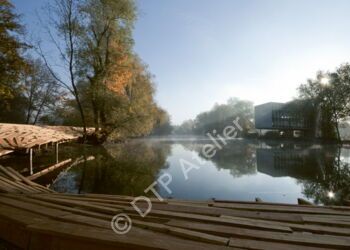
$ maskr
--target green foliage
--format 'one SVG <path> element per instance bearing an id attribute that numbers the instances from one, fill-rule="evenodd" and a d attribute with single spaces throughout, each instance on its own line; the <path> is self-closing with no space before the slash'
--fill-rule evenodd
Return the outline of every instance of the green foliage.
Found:
<path id="1" fill-rule="evenodd" d="M 173 131 L 173 127 L 171 124 L 170 118 L 167 112 L 164 110 L 160 108 L 159 107 L 158 114 L 154 128 L 151 134 L 154 135 L 170 135 Z"/>
<path id="2" fill-rule="evenodd" d="M 349 64 L 343 64 L 334 73 L 327 73 L 319 72 L 316 77 L 316 79 L 309 79 L 306 84 L 302 84 L 299 88 L 299 95 L 302 100 L 309 100 L 317 114 L 315 118 L 315 131 L 319 127 L 322 133 L 322 138 L 329 139 L 335 138 L 340 141 L 339 122 L 345 119 L 349 116 L 350 106 L 350 68 Z"/>
<path id="3" fill-rule="evenodd" d="M 206 133 L 210 133 L 214 130 L 218 133 L 222 133 L 223 129 L 227 126 L 232 124 L 233 121 L 237 118 L 239 118 L 239 123 L 243 130 L 240 136 L 247 134 L 249 130 L 253 128 L 252 119 L 253 121 L 253 103 L 249 101 L 240 100 L 236 98 L 230 98 L 226 104 L 217 104 L 209 111 L 198 114 L 194 121 L 190 120 L 186 121 L 181 125 L 175 129 L 175 134 L 194 134 L 205 135 Z"/>
<path id="4" fill-rule="evenodd" d="M 23 31 L 23 28 L 19 22 L 19 16 L 14 13 L 12 4 L 8 0 L 4 0 L 0 2 L 0 77 L 0 121 L 7 121 L 20 122 L 24 120 L 23 103 L 24 100 L 21 94 L 21 89 L 18 83 L 20 78 L 21 73 L 27 65 L 22 53 L 28 47 L 20 41 L 19 36 Z"/>
<path id="5" fill-rule="evenodd" d="M 151 75 L 144 67 L 135 77 L 131 83 L 131 87 L 129 95 L 125 96 L 118 96 L 114 95 L 115 99 L 116 105 L 107 105 L 110 107 L 106 113 L 108 120 L 105 124 L 105 128 L 109 133 L 109 131 L 114 134 L 114 139 L 116 135 L 121 137 L 131 136 L 133 137 L 147 135 L 151 132 L 157 121 L 157 118 L 159 114 L 159 109 L 154 100 L 154 95 L 155 91 Z"/>
<path id="6" fill-rule="evenodd" d="M 190 135 L 196 133 L 194 132 L 195 128 L 195 123 L 192 119 L 184 121 L 181 125 L 177 126 L 174 127 L 174 133 L 180 135 Z"/>

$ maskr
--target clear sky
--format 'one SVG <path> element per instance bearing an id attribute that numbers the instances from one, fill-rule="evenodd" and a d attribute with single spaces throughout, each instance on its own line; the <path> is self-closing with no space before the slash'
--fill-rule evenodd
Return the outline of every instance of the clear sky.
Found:
<path id="1" fill-rule="evenodd" d="M 172 118 L 173 123 L 177 124 L 186 119 L 193 118 L 200 112 L 210 109 L 215 103 L 224 103 L 230 96 L 250 100 L 257 104 L 270 101 L 287 101 L 296 96 L 296 88 L 308 78 L 313 77 L 318 70 L 334 70 L 339 64 L 350 61 L 350 1 L 346 0 L 138 0 L 139 17 L 135 27 L 135 50 L 148 65 L 155 78 L 157 89 L 156 99 L 160 105 L 168 111 Z M 23 14 L 23 20 L 29 32 L 35 30 L 35 18 L 34 11 L 45 3 L 45 0 L 13 0 L 18 12 Z"/>

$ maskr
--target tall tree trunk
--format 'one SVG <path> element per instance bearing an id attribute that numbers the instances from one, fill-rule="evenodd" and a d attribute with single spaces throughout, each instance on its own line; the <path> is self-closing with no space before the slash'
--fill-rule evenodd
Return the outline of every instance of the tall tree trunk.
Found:
<path id="1" fill-rule="evenodd" d="M 28 124 L 29 124 L 30 117 L 32 112 L 31 113 L 31 108 L 28 108 L 27 113 L 27 115 L 25 123 Z"/>
<path id="2" fill-rule="evenodd" d="M 76 100 L 78 107 L 82 122 L 83 126 L 83 142 L 87 141 L 86 140 L 87 133 L 86 124 L 85 115 L 83 109 L 78 93 L 77 89 L 75 85 L 73 85 L 74 91 L 76 94 Z"/>
<path id="3" fill-rule="evenodd" d="M 93 114 L 94 118 L 93 116 L 94 121 L 95 133 L 99 133 L 98 132 L 100 128 L 99 116 L 99 112 L 97 104 L 95 100 L 93 98 L 92 103 Z"/>
<path id="4" fill-rule="evenodd" d="M 337 135 L 337 141 L 340 142 L 341 140 L 339 128 L 339 123 L 340 122 L 336 121 L 335 124 Z"/>
<path id="5" fill-rule="evenodd" d="M 86 122 L 83 108 L 80 99 L 78 90 L 75 81 L 74 65 L 73 67 L 74 61 L 74 51 L 75 49 L 73 39 L 73 26 L 72 21 L 73 23 L 72 16 L 72 2 L 69 2 L 68 17 L 68 25 L 69 45 L 69 69 L 71 85 L 72 85 L 75 97 L 81 117 L 83 126 L 83 142 L 87 141 L 86 140 L 87 133 L 86 126 Z"/>
<path id="6" fill-rule="evenodd" d="M 33 125 L 35 125 L 38 119 L 44 105 L 45 101 L 42 101 L 42 102 L 38 110 L 34 120 L 33 123 Z"/>

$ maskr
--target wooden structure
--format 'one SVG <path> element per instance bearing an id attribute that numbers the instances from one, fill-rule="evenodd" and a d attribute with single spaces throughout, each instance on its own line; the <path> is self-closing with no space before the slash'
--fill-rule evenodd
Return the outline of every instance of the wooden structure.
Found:
<path id="1" fill-rule="evenodd" d="M 33 175 L 33 150 L 39 150 L 43 147 L 47 148 L 49 144 L 55 147 L 56 164 L 58 164 L 58 147 L 60 143 L 62 143 L 77 140 L 82 136 L 82 127 L 54 126 L 42 126 L 30 125 L 16 124 L 0 123 L 0 156 L 11 153 L 15 151 L 19 151 L 24 152 L 29 154 L 29 166 L 30 174 Z M 88 133 L 93 133 L 93 128 L 88 128 Z"/>
<path id="2" fill-rule="evenodd" d="M 39 149 L 40 147 L 45 146 L 49 144 L 62 143 L 69 141 L 76 140 L 82 136 L 82 128 L 77 127 L 55 126 L 40 126 L 32 125 L 14 124 L 0 123 L 0 148 L 8 150 L 16 151 L 21 150 L 27 151 L 33 148 Z M 93 132 L 91 128 L 89 128 L 89 132 Z"/>
<path id="3" fill-rule="evenodd" d="M 152 198 L 152 211 L 142 219 L 130 204 L 134 197 L 114 195 L 84 194 L 85 195 L 60 194 L 27 180 L 22 176 L 9 168 L 0 167 L 0 173 L 0 207 L 0 239 L 4 240 L 21 249 L 86 249 L 192 249 L 297 249 L 350 249 L 350 207 L 328 206 L 293 205 L 259 202 L 244 202 L 217 200 L 207 201 L 186 201 L 169 199 L 162 202 Z M 124 235 L 117 235 L 111 228 L 111 220 L 113 216 L 122 212 L 129 215 L 132 220 L 133 225 L 130 231 Z M 139 207 L 147 207 L 146 203 L 140 203 Z"/>

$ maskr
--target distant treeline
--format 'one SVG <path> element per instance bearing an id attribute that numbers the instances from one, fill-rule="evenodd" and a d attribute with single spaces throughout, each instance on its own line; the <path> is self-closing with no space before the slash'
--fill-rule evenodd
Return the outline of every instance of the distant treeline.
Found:
<path id="1" fill-rule="evenodd" d="M 298 91 L 299 96 L 285 105 L 284 109 L 288 110 L 291 114 L 296 114 L 309 122 L 309 128 L 301 137 L 310 139 L 317 138 L 329 141 L 339 141 L 345 138 L 349 138 L 350 97 L 350 64 L 342 64 L 333 72 L 318 72 L 315 79 L 308 79 L 306 83 L 299 86 Z M 217 104 L 209 111 L 201 113 L 194 119 L 187 120 L 178 126 L 173 126 L 171 131 L 171 127 L 168 123 L 164 131 L 175 134 L 184 135 L 205 135 L 214 131 L 218 134 L 238 116 L 243 130 L 239 135 L 243 137 L 252 136 L 258 136 L 255 129 L 254 122 L 254 110 L 252 102 L 240 100 L 236 98 L 231 98 L 224 104 Z M 293 131 L 286 131 L 281 134 L 279 130 L 265 132 L 263 136 L 271 138 L 289 137 L 293 137 Z"/>
<path id="2" fill-rule="evenodd" d="M 254 129 L 253 119 L 254 111 L 253 103 L 249 101 L 241 100 L 237 98 L 231 98 L 224 104 L 215 104 L 213 108 L 207 112 L 203 112 L 197 115 L 195 119 L 186 120 L 180 125 L 171 127 L 170 125 L 163 125 L 164 130 L 161 132 L 166 132 L 178 135 L 205 135 L 208 133 L 221 134 L 223 130 L 226 126 L 231 125 L 235 119 L 238 119 L 239 124 L 243 130 L 238 132 L 240 133 L 236 136 L 246 136 L 250 130 Z"/>

